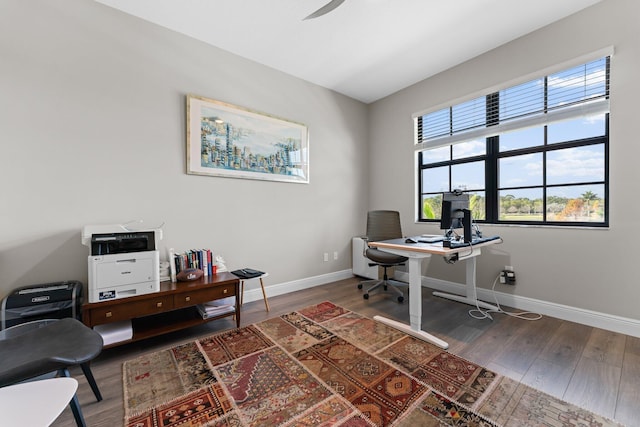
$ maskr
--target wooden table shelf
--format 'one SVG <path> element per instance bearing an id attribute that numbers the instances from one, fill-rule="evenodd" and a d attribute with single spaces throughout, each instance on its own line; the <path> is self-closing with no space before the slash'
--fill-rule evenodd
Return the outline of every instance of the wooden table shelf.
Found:
<path id="1" fill-rule="evenodd" d="M 227 271 L 212 276 L 204 277 L 198 280 L 190 282 L 161 282 L 159 292 L 94 303 L 87 303 L 82 306 L 82 315 L 83 323 L 90 327 L 116 322 L 130 320 L 134 334 L 131 339 L 110 344 L 105 346 L 106 348 L 144 339 L 175 331 L 230 316 L 235 316 L 236 326 L 240 327 L 240 302 L 239 281 L 237 277 Z M 235 310 L 218 316 L 203 319 L 195 305 L 234 296 L 235 298 Z"/>

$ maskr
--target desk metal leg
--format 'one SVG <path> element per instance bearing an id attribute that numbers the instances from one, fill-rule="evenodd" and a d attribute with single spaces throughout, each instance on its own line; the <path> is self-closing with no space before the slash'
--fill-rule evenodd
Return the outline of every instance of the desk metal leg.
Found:
<path id="1" fill-rule="evenodd" d="M 477 256 L 473 256 L 470 258 L 466 259 L 466 295 L 464 296 L 437 291 L 433 292 L 433 295 L 464 303 L 475 306 L 481 307 L 490 310 L 499 310 L 498 307 L 477 299 L 476 276 L 476 260 Z M 487 314 L 490 319 L 493 318 Z"/>
<path id="2" fill-rule="evenodd" d="M 421 274 L 423 262 L 427 268 L 431 258 L 431 256 L 423 260 L 419 258 L 409 258 L 409 281 L 410 285 L 409 296 L 409 309 L 411 329 L 415 331 L 421 331 L 422 303 L 422 293 Z"/>
<path id="3" fill-rule="evenodd" d="M 410 326 L 400 322 L 380 316 L 374 316 L 373 319 L 420 339 L 424 340 L 444 349 L 448 349 L 448 343 L 436 337 L 421 330 L 422 300 L 422 286 L 421 282 L 422 258 L 409 257 L 409 302 Z M 424 258 L 428 265 L 430 257 Z"/>

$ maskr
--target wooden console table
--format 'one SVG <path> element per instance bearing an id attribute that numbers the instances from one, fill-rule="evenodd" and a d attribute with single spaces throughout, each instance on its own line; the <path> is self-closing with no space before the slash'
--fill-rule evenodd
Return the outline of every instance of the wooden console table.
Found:
<path id="1" fill-rule="evenodd" d="M 106 348 L 144 339 L 230 316 L 235 316 L 236 326 L 240 328 L 240 302 L 239 279 L 231 273 L 224 272 L 189 282 L 161 282 L 159 292 L 100 302 L 82 304 L 82 322 L 89 327 L 127 320 L 131 320 L 133 332 L 133 336 L 130 340 L 121 341 L 105 346 Z M 211 318 L 203 319 L 195 305 L 235 295 L 235 311 L 222 314 Z"/>

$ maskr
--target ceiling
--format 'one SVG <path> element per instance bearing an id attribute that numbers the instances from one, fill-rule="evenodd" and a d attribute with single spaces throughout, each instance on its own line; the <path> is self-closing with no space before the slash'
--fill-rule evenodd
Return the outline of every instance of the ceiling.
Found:
<path id="1" fill-rule="evenodd" d="M 326 4 L 330 0 L 95 0 L 104 4 L 292 75 L 338 92 L 366 103 L 370 103 L 596 3 L 601 0 L 347 0 L 335 10 L 323 16 L 309 20 L 302 19 Z"/>

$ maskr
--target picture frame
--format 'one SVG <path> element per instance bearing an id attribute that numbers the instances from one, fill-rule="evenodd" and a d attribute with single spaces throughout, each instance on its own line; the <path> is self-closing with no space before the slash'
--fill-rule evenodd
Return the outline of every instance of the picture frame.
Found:
<path id="1" fill-rule="evenodd" d="M 305 125 L 220 101 L 194 95 L 187 95 L 187 174 L 300 183 L 309 183 L 309 155 L 308 130 Z"/>

